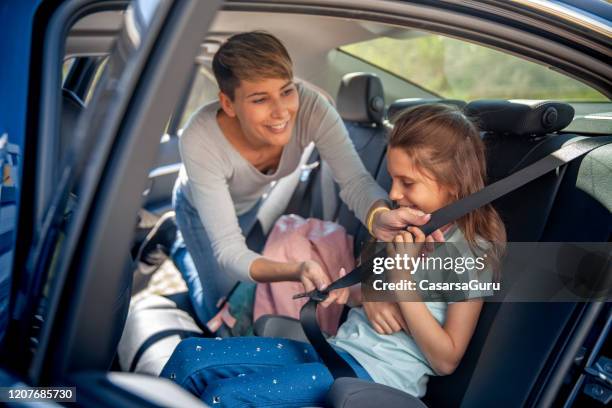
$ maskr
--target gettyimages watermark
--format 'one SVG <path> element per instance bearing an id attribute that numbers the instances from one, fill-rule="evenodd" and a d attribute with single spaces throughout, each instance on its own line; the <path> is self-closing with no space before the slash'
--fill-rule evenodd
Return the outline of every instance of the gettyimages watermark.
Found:
<path id="1" fill-rule="evenodd" d="M 496 246 L 491 243 L 482 242 L 475 248 L 463 243 L 438 243 L 427 246 L 412 244 L 379 243 L 372 244 L 362 252 L 361 259 L 365 260 L 363 267 L 369 277 L 361 284 L 364 301 L 440 301 L 455 302 L 478 298 L 490 302 L 543 302 L 612 301 L 612 243 L 556 242 L 519 242 Z M 495 247 L 504 251 L 491 251 Z"/>

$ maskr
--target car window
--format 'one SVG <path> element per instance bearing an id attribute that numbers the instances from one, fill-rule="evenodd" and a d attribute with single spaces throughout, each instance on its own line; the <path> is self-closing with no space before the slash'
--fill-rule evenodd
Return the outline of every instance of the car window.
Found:
<path id="1" fill-rule="evenodd" d="M 88 90 L 84 101 L 85 105 L 88 105 L 99 82 L 102 72 L 103 72 L 108 60 L 108 57 L 104 57 L 97 67 L 93 78 Z"/>
<path id="2" fill-rule="evenodd" d="M 468 101 L 478 99 L 551 99 L 572 102 L 609 102 L 608 98 L 596 90 L 574 79 L 537 64 L 506 53 L 472 43 L 435 34 L 411 32 L 407 37 L 401 39 L 384 37 L 343 46 L 340 50 L 385 70 L 447 99 L 459 99 Z"/>
<path id="3" fill-rule="evenodd" d="M 178 129 L 183 128 L 190 117 L 199 107 L 218 98 L 218 89 L 217 84 L 211 69 L 203 65 L 199 65 L 195 74 L 188 100 L 180 120 Z"/>
<path id="4" fill-rule="evenodd" d="M 62 84 L 64 84 L 67 77 L 76 59 L 77 58 L 72 57 L 65 60 L 62 67 Z"/>
<path id="5" fill-rule="evenodd" d="M 8 306 L 11 282 L 10 275 L 13 259 L 14 249 L 15 229 L 17 217 L 17 189 L 19 186 L 18 177 L 20 173 L 20 150 L 18 145 L 9 143 L 8 136 L 6 133 L 0 136 L 0 171 L 2 178 L 0 185 L 0 339 L 1 341 L 8 321 L 8 315 L 2 311 L 8 311 Z"/>

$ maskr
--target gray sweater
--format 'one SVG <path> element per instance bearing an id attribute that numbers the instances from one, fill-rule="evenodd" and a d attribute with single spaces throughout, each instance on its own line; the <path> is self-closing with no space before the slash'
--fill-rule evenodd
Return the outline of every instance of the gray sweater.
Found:
<path id="1" fill-rule="evenodd" d="M 179 183 L 188 200 L 197 211 L 210 240 L 213 252 L 221 269 L 239 280 L 250 279 L 250 264 L 261 255 L 248 249 L 236 217 L 246 212 L 256 204 L 271 182 L 287 176 L 297 169 L 304 148 L 313 141 L 322 159 L 328 163 L 332 171 L 334 179 L 340 186 L 340 197 L 363 223 L 369 209 L 377 199 L 387 199 L 387 194 L 375 181 L 364 167 L 336 110 L 318 93 L 298 83 L 300 105 L 292 135 L 289 142 L 283 149 L 279 165 L 275 173 L 263 174 L 239 154 L 224 136 L 217 123 L 216 116 L 220 106 L 218 101 L 205 105 L 192 116 L 180 139 L 179 148 L 183 163 L 179 175 Z"/>

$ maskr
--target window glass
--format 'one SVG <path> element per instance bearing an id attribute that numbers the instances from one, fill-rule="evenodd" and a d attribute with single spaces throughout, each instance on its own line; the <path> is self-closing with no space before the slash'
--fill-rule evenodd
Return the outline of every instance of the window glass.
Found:
<path id="1" fill-rule="evenodd" d="M 94 76 L 87 92 L 87 94 L 84 101 L 85 105 L 88 105 L 97 86 L 99 82 L 99 80 L 108 60 L 108 57 L 103 57 L 105 58 L 101 61 L 96 69 Z"/>
<path id="2" fill-rule="evenodd" d="M 199 66 L 194 79 L 188 100 L 182 115 L 179 125 L 179 129 L 183 128 L 193 113 L 205 104 L 217 99 L 219 90 L 213 74 L 210 68 L 203 66 Z"/>
<path id="3" fill-rule="evenodd" d="M 62 67 L 62 83 L 63 85 L 65 81 L 67 76 L 75 61 L 74 57 L 65 60 Z"/>
<path id="4" fill-rule="evenodd" d="M 0 173 L 2 177 L 0 184 L 0 339 L 1 341 L 8 322 L 8 314 L 3 311 L 8 311 L 11 282 L 10 275 L 13 261 L 15 237 L 15 229 L 17 218 L 17 193 L 19 185 L 18 176 L 20 173 L 20 150 L 18 145 L 9 143 L 8 134 L 0 134 Z"/>
<path id="5" fill-rule="evenodd" d="M 491 98 L 500 99 L 551 99 L 575 102 L 610 102 L 605 96 L 585 84 L 540 65 L 502 52 L 468 42 L 433 34 L 410 32 L 407 38 L 400 39 L 384 37 L 343 46 L 340 50 L 424 88 L 442 97 L 452 99 L 470 100 Z"/>

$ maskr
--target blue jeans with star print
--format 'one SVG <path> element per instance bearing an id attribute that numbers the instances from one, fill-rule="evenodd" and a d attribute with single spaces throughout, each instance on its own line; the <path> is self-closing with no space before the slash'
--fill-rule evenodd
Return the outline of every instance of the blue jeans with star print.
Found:
<path id="1" fill-rule="evenodd" d="M 286 339 L 255 337 L 236 337 L 232 338 L 189 338 L 182 341 L 177 347 L 160 375 L 174 381 L 197 396 L 208 405 L 216 407 L 289 407 L 322 406 L 326 395 L 333 382 L 333 377 L 310 344 Z M 340 355 L 346 360 L 361 379 L 372 381 L 365 369 L 348 353 L 336 347 Z"/>

